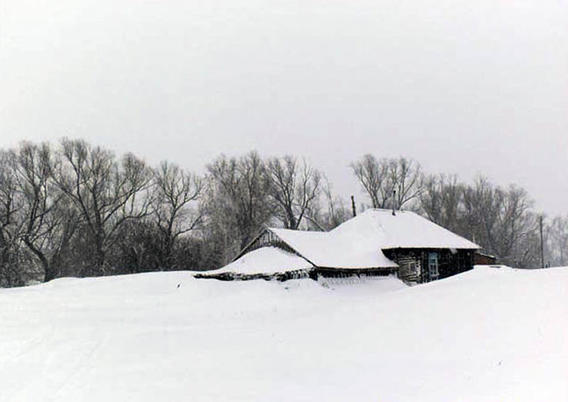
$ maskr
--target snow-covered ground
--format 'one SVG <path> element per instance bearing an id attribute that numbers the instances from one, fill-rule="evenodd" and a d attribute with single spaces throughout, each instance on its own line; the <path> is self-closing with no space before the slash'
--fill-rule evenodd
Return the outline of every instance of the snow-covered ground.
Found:
<path id="1" fill-rule="evenodd" d="M 268 401 L 567 401 L 568 393 L 568 268 L 530 271 L 482 268 L 444 280 L 408 288 L 392 277 L 358 283 L 327 282 L 323 285 L 307 279 L 282 283 L 261 281 L 229 282 L 193 279 L 189 273 L 158 273 L 91 279 L 63 279 L 35 287 L 0 290 L 0 401 Z"/>

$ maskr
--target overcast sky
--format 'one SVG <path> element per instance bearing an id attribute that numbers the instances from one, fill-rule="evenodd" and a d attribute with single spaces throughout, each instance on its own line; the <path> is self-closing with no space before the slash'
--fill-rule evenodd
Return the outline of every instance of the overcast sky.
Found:
<path id="1" fill-rule="evenodd" d="M 222 152 L 233 156 L 255 148 L 265 156 L 292 153 L 304 156 L 327 174 L 341 195 L 360 194 L 347 164 L 365 153 L 391 157 L 403 155 L 419 160 L 428 172 L 457 173 L 468 180 L 481 172 L 500 184 L 516 183 L 528 189 L 540 208 L 552 214 L 568 212 L 568 1 L 564 0 L 416 0 L 180 1 L 158 0 L 0 0 L 0 147 L 14 146 L 21 140 L 54 141 L 63 136 L 80 137 L 120 152 L 132 151 L 154 164 L 165 158 L 197 171 Z"/>

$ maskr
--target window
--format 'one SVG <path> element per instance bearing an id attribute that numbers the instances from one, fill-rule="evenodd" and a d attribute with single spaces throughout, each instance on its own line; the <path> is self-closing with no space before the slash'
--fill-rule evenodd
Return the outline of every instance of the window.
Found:
<path id="1" fill-rule="evenodd" d="M 410 262 L 408 265 L 408 269 L 409 273 L 414 274 L 416 274 L 418 270 L 417 271 L 417 266 L 416 262 Z"/>
<path id="2" fill-rule="evenodd" d="M 437 279 L 439 275 L 439 269 L 438 271 L 439 266 L 438 261 L 438 253 L 434 252 L 430 252 L 428 256 L 428 266 L 430 279 Z"/>

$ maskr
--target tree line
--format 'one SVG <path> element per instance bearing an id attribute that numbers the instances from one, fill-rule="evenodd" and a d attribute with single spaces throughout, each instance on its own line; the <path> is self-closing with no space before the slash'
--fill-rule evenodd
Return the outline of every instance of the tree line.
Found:
<path id="1" fill-rule="evenodd" d="M 264 158 L 254 151 L 238 157 L 220 156 L 206 166 L 205 174 L 199 175 L 166 161 L 153 168 L 132 153 L 117 156 L 109 150 L 80 140 L 64 139 L 56 144 L 23 142 L 16 149 L 0 150 L 0 286 L 9 287 L 66 276 L 94 276 L 166 270 L 205 270 L 219 267 L 227 263 L 267 225 L 306 230 L 329 230 L 350 218 L 355 207 L 336 194 L 325 175 L 306 161 L 291 155 Z M 514 185 L 504 188 L 493 184 L 481 176 L 472 183 L 463 183 L 456 175 L 426 175 L 418 162 L 407 158 L 377 158 L 371 155 L 365 155 L 349 165 L 366 198 L 356 207 L 361 211 L 367 208 L 392 208 L 412 210 L 453 231 L 476 242 L 504 263 L 521 267 L 537 267 L 540 257 L 539 215 L 534 209 L 534 203 L 524 189 Z M 568 242 L 568 218 L 559 217 L 545 221 L 546 261 L 552 264 L 565 264 L 564 248 Z"/>

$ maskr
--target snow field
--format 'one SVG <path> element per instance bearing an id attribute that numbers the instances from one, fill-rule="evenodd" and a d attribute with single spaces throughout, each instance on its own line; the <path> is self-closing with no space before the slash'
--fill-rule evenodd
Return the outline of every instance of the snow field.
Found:
<path id="1" fill-rule="evenodd" d="M 331 401 L 507 401 L 568 401 L 568 268 L 531 271 L 479 267 L 468 273 L 409 289 L 393 277 L 362 281 L 327 281 L 324 285 L 307 279 L 281 283 L 261 281 L 227 282 L 194 279 L 187 272 L 157 273 L 90 279 L 62 279 L 34 287 L 0 290 L 0 402 L 37 401 Z"/>

